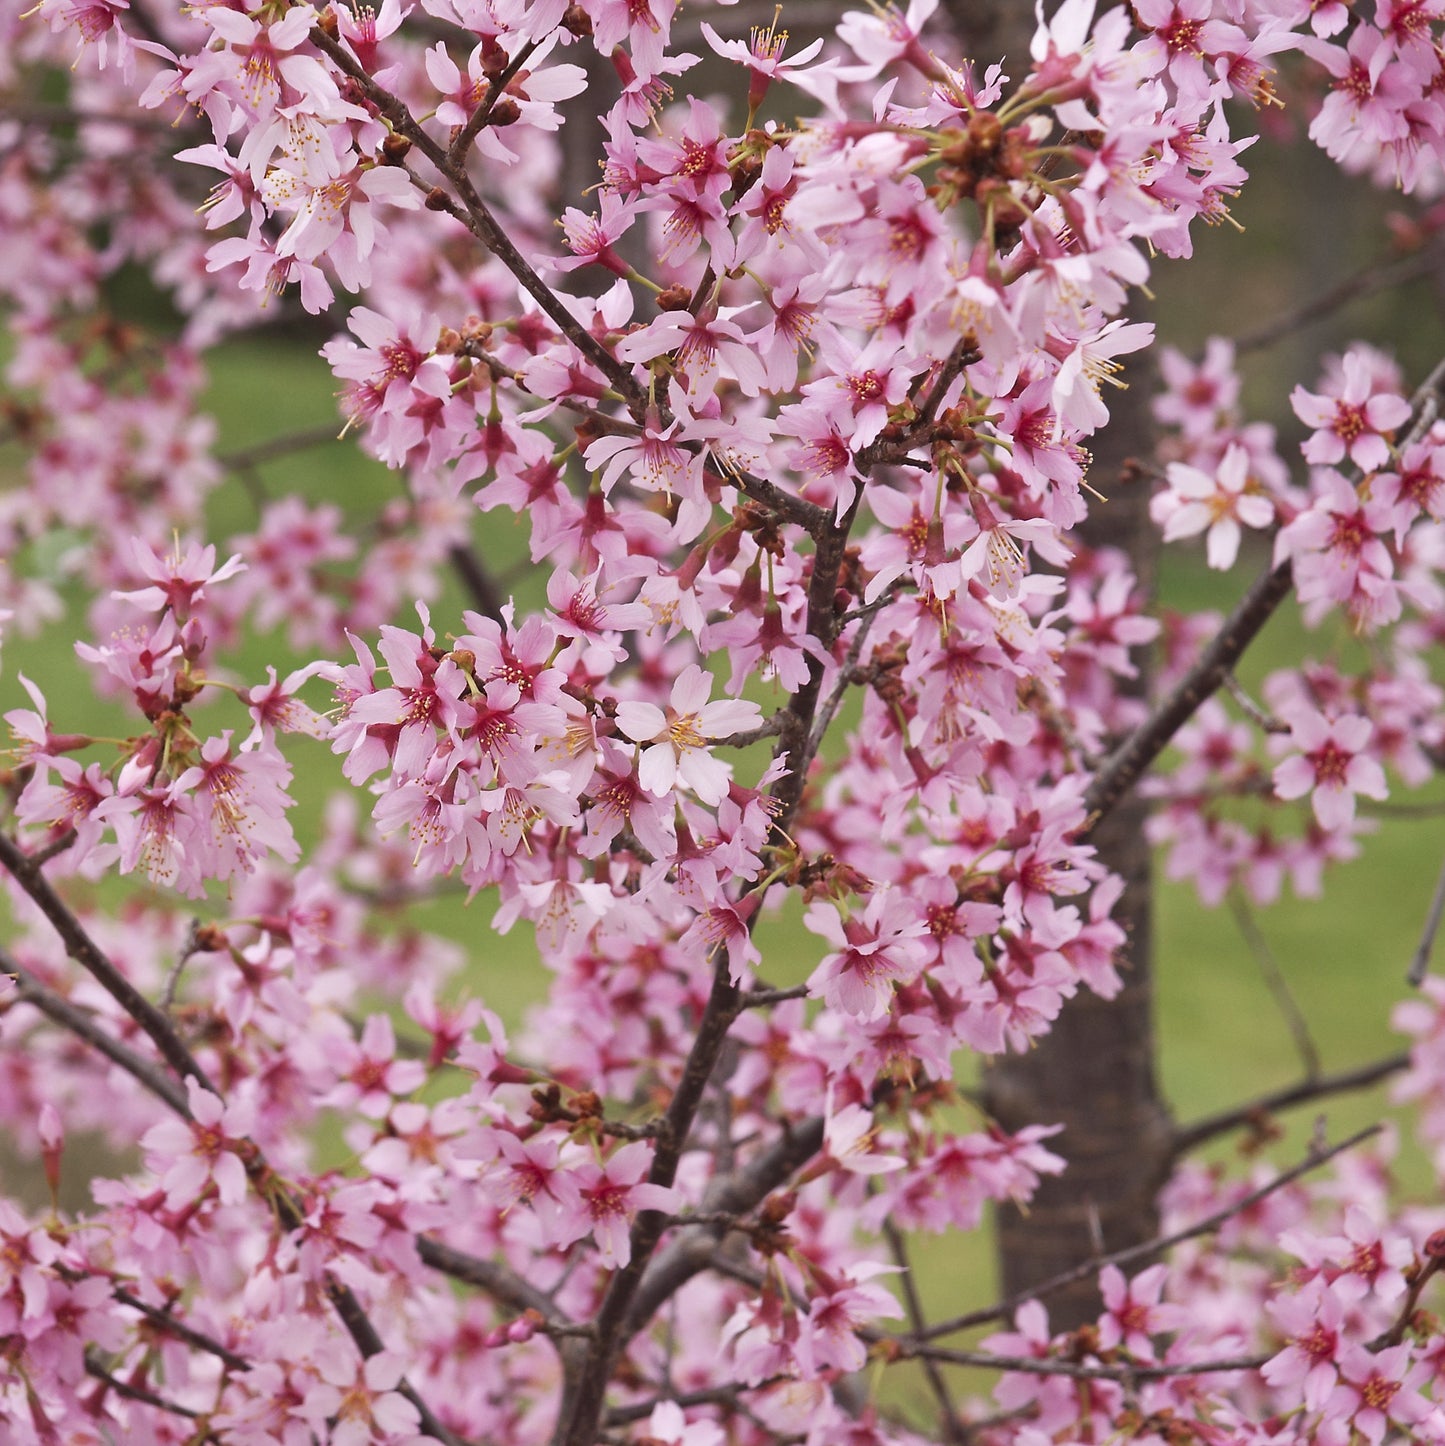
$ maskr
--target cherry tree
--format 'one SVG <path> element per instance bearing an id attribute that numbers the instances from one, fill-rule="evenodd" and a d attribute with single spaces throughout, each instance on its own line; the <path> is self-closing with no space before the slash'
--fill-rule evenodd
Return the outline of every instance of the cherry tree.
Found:
<path id="1" fill-rule="evenodd" d="M 381 6 L 44 0 L 0 10 L 0 289 L 6 310 L 3 630 L 57 641 L 53 673 L 11 676 L 0 845 L 9 908 L 0 960 L 0 1088 L 8 1131 L 51 1199 L 0 1198 L 0 1438 L 28 1443 L 737 1443 L 1445 1442 L 1445 1336 L 1428 1306 L 1445 1254 L 1445 1212 L 1394 1187 L 1380 1127 L 1238 1174 L 1194 1162 L 1192 1148 L 1267 1111 L 1393 1076 L 1438 1180 L 1445 1176 L 1445 990 L 1422 949 L 1396 1017 L 1409 1051 L 1180 1128 L 1151 1160 L 1159 1224 L 964 1315 L 930 1317 L 915 1279 L 918 1243 L 980 1229 L 987 1211 L 1072 1187 L 1058 1121 L 978 1111 L 955 1074 L 969 1056 L 1025 1067 L 1085 999 L 1114 1000 L 1138 974 L 1105 830 L 1125 806 L 1151 806 L 1150 838 L 1204 899 L 1310 897 L 1359 846 L 1374 802 L 1427 783 L 1445 756 L 1445 705 L 1430 659 L 1445 633 L 1445 365 L 1417 378 L 1363 340 L 1284 385 L 1304 446 L 1244 412 L 1234 344 L 1157 349 L 1156 452 L 1116 461 L 1122 374 L 1143 375 L 1157 343 L 1141 305 L 1157 267 L 1188 266 L 1199 226 L 1226 220 L 1255 148 L 1307 143 L 1400 196 L 1409 267 L 1433 261 L 1445 147 L 1445 6 L 1434 0 L 1062 0 L 999 57 L 969 53 L 966 8 L 806 12 L 811 38 L 660 0 L 383 0 Z M 334 376 L 344 433 L 397 475 L 392 500 L 363 520 L 339 497 L 268 494 L 254 469 L 294 445 L 257 417 L 253 446 L 223 455 L 202 405 L 209 357 L 258 327 L 291 337 Z M 1262 566 L 1229 616 L 1159 617 L 1100 500 L 1113 495 L 1222 573 Z M 520 1029 L 490 1008 L 485 912 L 467 950 L 415 923 L 427 901 L 458 890 L 534 940 L 549 985 Z M 1288 599 L 1364 644 L 1271 673 L 1255 699 L 1232 670 Z M 507 513 L 525 536 L 526 578 L 499 570 Z M 57 705 L 73 668 L 100 701 Z M 83 1203 L 61 1205 L 60 1180 L 89 1171 Z M 235 492 L 254 520 L 214 534 Z"/>

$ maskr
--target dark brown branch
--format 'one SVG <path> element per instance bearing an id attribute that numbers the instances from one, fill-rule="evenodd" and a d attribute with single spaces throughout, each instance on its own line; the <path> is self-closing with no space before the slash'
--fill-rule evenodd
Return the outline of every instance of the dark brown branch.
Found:
<path id="1" fill-rule="evenodd" d="M 12 838 L 0 831 L 0 862 L 47 918 L 71 958 L 81 965 L 104 989 L 153 1042 L 162 1058 L 182 1081 L 190 1076 L 213 1094 L 215 1089 L 166 1015 L 141 994 L 89 937 L 80 922 L 54 891 L 46 877 Z M 184 1117 L 189 1118 L 188 1104 L 183 1094 L 178 1102 L 163 1096 Z"/>
<path id="2" fill-rule="evenodd" d="M 448 549 L 448 556 L 453 568 L 462 582 L 478 612 L 500 624 L 504 621 L 502 609 L 504 601 L 493 580 L 475 549 L 459 542 Z"/>
<path id="3" fill-rule="evenodd" d="M 703 1210 L 740 1215 L 755 1209 L 769 1193 L 786 1182 L 795 1171 L 815 1156 L 823 1144 L 824 1120 L 817 1116 L 792 1127 L 743 1167 L 713 1181 L 707 1188 L 700 1205 Z M 716 1230 L 699 1228 L 680 1235 L 656 1256 L 644 1275 L 631 1306 L 623 1332 L 629 1337 L 642 1329 L 666 1300 L 670 1299 L 686 1281 L 714 1265 L 720 1237 Z"/>
<path id="4" fill-rule="evenodd" d="M 88 1375 L 104 1384 L 105 1388 L 124 1398 L 194 1421 L 202 1420 L 202 1413 L 164 1398 L 146 1388 L 125 1382 L 106 1369 L 93 1351 L 87 1350 L 84 1357 L 85 1368 Z M 215 1443 L 218 1439 L 211 1430 L 189 1436 L 190 1441 Z"/>
<path id="5" fill-rule="evenodd" d="M 665 1217 L 655 1211 L 641 1211 L 632 1227 L 630 1262 L 612 1276 L 596 1319 L 597 1336 L 578 1375 L 569 1375 L 554 1437 L 555 1446 L 591 1446 L 604 1406 L 606 1390 L 646 1268 L 665 1228 Z M 713 981 L 681 1077 L 662 1120 L 649 1177 L 649 1182 L 670 1187 L 708 1084 L 720 1058 L 729 1030 L 742 1008 L 742 991 L 733 981 L 726 951 L 715 951 Z M 774 787 L 775 827 L 784 838 L 802 798 L 806 772 L 816 740 L 809 738 L 819 701 L 826 664 L 815 656 L 809 660 L 809 677 L 791 697 L 775 756 L 788 756 L 789 769 Z M 843 518 L 817 534 L 808 594 L 806 629 L 830 655 L 838 633 L 837 592 L 848 538 L 859 511 L 861 492 Z"/>
<path id="6" fill-rule="evenodd" d="M 1236 338 L 1234 344 L 1237 355 L 1267 348 L 1294 332 L 1326 318 L 1350 302 L 1431 274 L 1441 262 L 1442 237 L 1437 234 L 1415 254 L 1390 261 L 1374 260 L 1334 286 L 1313 296 L 1305 303 Z"/>
<path id="7" fill-rule="evenodd" d="M 1166 698 L 1106 762 L 1083 797 L 1088 816 L 1077 837 L 1085 840 L 1117 805 L 1202 704 L 1226 681 L 1234 666 L 1293 587 L 1292 563 L 1286 559 L 1257 578 L 1200 658 Z M 1402 449 L 1425 435 L 1439 414 L 1440 392 L 1445 363 L 1438 363 L 1412 396 L 1412 425 L 1398 445 Z"/>
<path id="8" fill-rule="evenodd" d="M 1292 563 L 1288 559 L 1258 577 L 1195 664 L 1145 722 L 1107 760 L 1084 795 L 1088 817 L 1078 836 L 1086 839 L 1127 794 L 1199 708 L 1224 683 L 1232 669 L 1293 588 Z"/>
<path id="9" fill-rule="evenodd" d="M 1159 1255 L 1185 1241 L 1216 1232 L 1231 1219 L 1344 1152 L 1382 1132 L 1383 1126 L 1376 1124 L 1359 1131 L 1335 1145 L 1311 1150 L 1302 1161 L 1232 1204 L 1179 1231 L 1105 1255 L 1100 1255 L 994 1304 L 932 1325 L 912 1339 L 930 1340 L 968 1328 L 1010 1318 L 1019 1307 L 1030 1300 L 1038 1299 L 1092 1276 L 1107 1265 L 1125 1266 Z M 910 1337 L 899 1336 L 892 1339 L 907 1341 Z"/>
<path id="10" fill-rule="evenodd" d="M 251 1363 L 213 1338 L 177 1319 L 167 1310 L 148 1304 L 124 1288 L 116 1287 L 111 1294 L 117 1302 L 140 1313 L 155 1328 L 202 1351 L 215 1356 L 233 1370 L 243 1372 L 251 1370 Z"/>
<path id="11" fill-rule="evenodd" d="M 50 922 L 71 958 L 87 970 L 152 1041 L 180 1079 L 193 1078 L 209 1092 L 219 1094 L 194 1059 L 168 1018 L 137 990 L 92 940 L 40 871 L 12 839 L 0 831 L 0 864 L 4 865 Z M 334 1310 L 364 1358 L 380 1353 L 385 1346 L 371 1321 L 350 1287 L 328 1278 L 325 1289 Z M 305 1212 L 288 1190 L 282 1189 L 258 1150 L 247 1162 L 248 1179 L 274 1210 L 280 1224 L 289 1232 L 304 1228 Z M 422 1432 L 451 1446 L 459 1446 L 460 1438 L 443 1425 L 405 1378 L 396 1388 L 418 1410 Z M 149 1087 L 165 1085 L 155 1092 L 183 1118 L 190 1120 L 188 1098 L 168 1081 L 131 1069 L 111 1051 L 104 1052 Z"/>
<path id="12" fill-rule="evenodd" d="M 1271 1114 L 1330 1096 L 1364 1089 L 1409 1067 L 1410 1057 L 1407 1052 L 1400 1052 L 1352 1069 L 1306 1079 L 1179 1127 L 1173 1133 L 1170 1148 L 1170 1159 L 1175 1160 L 1223 1134 L 1254 1123 Z"/>
<path id="13" fill-rule="evenodd" d="M 925 1328 L 926 1317 L 915 1279 L 904 1236 L 890 1220 L 884 1220 L 882 1231 L 896 1265 L 900 1267 L 899 1281 L 909 1322 L 915 1334 Z M 939 1348 L 923 1346 L 916 1351 L 930 1389 L 939 1408 L 943 1437 L 947 1442 L 960 1442 L 961 1438 L 958 1413 L 948 1386 L 939 1367 L 936 1353 Z"/>
<path id="14" fill-rule="evenodd" d="M 1088 1365 L 1056 1359 L 1002 1356 L 989 1353 L 922 1346 L 904 1352 L 904 1357 L 963 1366 L 1087 1380 L 1098 1379 L 1116 1380 L 1126 1382 L 1224 1373 L 1258 1369 L 1271 1359 L 1270 1354 L 1153 1366 L 1126 1362 L 1111 1364 Z"/>
<path id="15" fill-rule="evenodd" d="M 528 41 L 490 83 L 486 93 L 473 109 L 465 124 L 452 141 L 447 153 L 447 161 L 454 166 L 464 165 L 467 155 L 480 132 L 490 121 L 498 100 L 503 96 L 506 87 L 538 47 L 536 41 Z"/>
<path id="16" fill-rule="evenodd" d="M 784 1376 L 774 1376 L 746 1386 L 738 1384 L 674 1393 L 662 1392 L 649 1401 L 608 1410 L 603 1417 L 603 1427 L 612 1427 L 634 1423 L 649 1417 L 656 1406 L 664 1402 L 672 1402 L 683 1408 L 701 1405 L 721 1405 L 741 1411 L 745 1409 L 741 1399 L 744 1392 L 761 1392 L 776 1384 L 792 1378 Z"/>
<path id="17" fill-rule="evenodd" d="M 604 375 L 640 421 L 646 413 L 647 394 L 633 376 L 631 367 L 616 357 L 577 321 L 556 292 L 546 284 L 503 230 L 473 184 L 463 164 L 458 164 L 418 123 L 402 100 L 375 81 L 338 42 L 317 27 L 311 31 L 311 39 L 346 76 L 350 77 L 396 131 L 411 141 L 448 184 L 461 208 L 451 210 L 475 236 L 501 262 L 577 350 Z"/>
<path id="18" fill-rule="evenodd" d="M 49 988 L 5 951 L 0 950 L 0 972 L 15 976 L 21 985 L 12 1003 L 27 1003 L 49 1019 L 67 1029 L 123 1070 L 181 1115 L 188 1116 L 188 1102 L 185 1090 L 155 1062 L 142 1056 L 101 1028 L 92 1015 Z"/>
<path id="19" fill-rule="evenodd" d="M 558 1325 L 572 1325 L 549 1296 L 505 1266 L 470 1255 L 422 1234 L 416 1240 L 418 1255 L 426 1265 L 453 1279 L 478 1287 L 498 1301 L 520 1312 L 531 1310 L 538 1312 L 546 1322 Z"/>
<path id="20" fill-rule="evenodd" d="M 778 1003 L 809 997 L 810 990 L 806 984 L 782 988 L 768 988 L 756 987 L 745 993 L 741 1001 L 742 1008 L 755 1008 L 768 1007 Z"/>
<path id="21" fill-rule="evenodd" d="M 1407 983 L 1414 988 L 1419 988 L 1426 977 L 1435 941 L 1445 909 L 1445 863 L 1442 863 L 1421 936 L 1407 973 Z"/>

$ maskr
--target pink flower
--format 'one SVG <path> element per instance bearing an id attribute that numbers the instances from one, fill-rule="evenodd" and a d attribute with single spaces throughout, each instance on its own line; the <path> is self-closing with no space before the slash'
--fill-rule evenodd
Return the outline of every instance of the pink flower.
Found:
<path id="1" fill-rule="evenodd" d="M 562 1178 L 570 1199 L 564 1199 L 556 1244 L 565 1246 L 591 1232 L 598 1245 L 600 1262 L 611 1270 L 627 1266 L 631 1252 L 630 1231 L 633 1218 L 639 1210 L 677 1211 L 684 1201 L 678 1189 L 644 1182 L 653 1151 L 645 1141 L 634 1141 L 617 1150 L 604 1165 L 586 1162 Z"/>
<path id="2" fill-rule="evenodd" d="M 674 683 L 667 712 L 646 702 L 624 702 L 618 706 L 617 723 L 624 735 L 646 746 L 640 756 L 638 774 L 642 786 L 655 797 L 666 797 L 680 782 L 707 804 L 720 804 L 727 792 L 732 767 L 709 752 L 708 742 L 751 730 L 762 723 L 761 709 L 756 704 L 742 700 L 709 701 L 711 678 L 696 663 L 683 670 Z"/>
<path id="3" fill-rule="evenodd" d="M 185 621 L 205 594 L 206 588 L 243 571 L 246 566 L 239 555 L 234 555 L 219 568 L 215 568 L 216 548 L 210 544 L 202 548 L 191 542 L 182 555 L 178 538 L 174 543 L 171 552 L 163 558 L 140 538 L 133 538 L 130 549 L 136 566 L 143 576 L 151 579 L 152 585 L 139 590 L 120 592 L 115 595 L 147 611 L 159 611 L 168 607 L 179 621 Z"/>
<path id="4" fill-rule="evenodd" d="M 1326 1405 L 1326 1416 L 1348 1417 L 1353 1428 L 1371 1446 L 1379 1446 L 1392 1422 L 1410 1437 L 1410 1428 L 1426 1420 L 1436 1408 L 1417 1390 L 1434 1376 L 1430 1366 L 1426 1361 L 1411 1362 L 1412 1346 L 1407 1342 L 1375 1352 L 1353 1345 L 1340 1356 L 1340 1380 Z"/>
<path id="5" fill-rule="evenodd" d="M 1249 455 L 1243 446 L 1231 443 L 1213 476 L 1195 467 L 1172 462 L 1167 469 L 1168 489 L 1153 498 L 1150 511 L 1155 521 L 1163 523 L 1165 541 L 1173 541 L 1207 531 L 1207 560 L 1211 568 L 1226 569 L 1234 563 L 1241 540 L 1241 525 L 1264 529 L 1274 519 L 1274 506 L 1249 474 Z"/>
<path id="6" fill-rule="evenodd" d="M 1107 1351 L 1122 1345 L 1136 1360 L 1150 1362 L 1157 1359 L 1152 1337 L 1180 1329 L 1187 1322 L 1188 1312 L 1178 1306 L 1161 1304 L 1159 1298 L 1168 1274 L 1167 1267 L 1161 1264 L 1148 1268 L 1129 1282 L 1115 1266 L 1107 1266 L 1100 1272 L 1100 1289 L 1106 1309 L 1099 1322 L 1099 1345 Z"/>
<path id="7" fill-rule="evenodd" d="M 820 901 L 810 905 L 804 920 L 805 927 L 838 947 L 827 956 L 808 979 L 809 992 L 834 1007 L 868 1022 L 887 1013 L 893 999 L 893 983 L 913 978 L 922 964 L 925 952 L 921 939 L 926 926 L 907 897 L 897 890 L 882 890 L 872 895 L 862 913 L 844 918 L 834 904 Z"/>
<path id="8" fill-rule="evenodd" d="M 1339 395 L 1317 395 L 1296 386 L 1290 401 L 1300 419 L 1315 430 L 1302 449 L 1307 460 L 1319 464 L 1335 464 L 1347 457 L 1365 472 L 1377 470 L 1389 460 L 1390 446 L 1386 437 L 1410 419 L 1410 405 L 1403 397 L 1376 389 L 1367 358 L 1353 349 L 1342 358 L 1342 382 Z"/>
<path id="9" fill-rule="evenodd" d="M 1288 1344 L 1261 1368 L 1261 1374 L 1275 1389 L 1292 1393 L 1301 1390 L 1306 1409 L 1313 1411 L 1325 1404 L 1337 1382 L 1344 1308 L 1338 1298 L 1318 1283 L 1312 1283 L 1296 1294 L 1279 1297 L 1266 1308 L 1287 1336 Z"/>
<path id="10" fill-rule="evenodd" d="M 186 1081 L 190 1119 L 167 1119 L 146 1132 L 139 1143 L 148 1155 L 147 1165 L 159 1175 L 167 1196 L 167 1208 L 176 1209 L 195 1204 L 212 1184 L 223 1206 L 241 1204 L 247 1194 L 247 1176 L 244 1156 L 249 1153 L 248 1135 L 254 1127 L 256 1112 L 252 1104 L 237 1099 L 228 1104 L 189 1076 Z"/>
<path id="11" fill-rule="evenodd" d="M 1291 743 L 1300 751 L 1277 766 L 1273 775 L 1276 796 L 1290 801 L 1310 793 L 1313 810 L 1322 828 L 1333 830 L 1345 828 L 1354 818 L 1356 793 L 1381 801 L 1389 795 L 1385 775 L 1378 762 L 1363 753 L 1374 731 L 1369 720 L 1358 715 L 1346 715 L 1330 720 L 1321 713 L 1302 706 L 1289 717 Z"/>

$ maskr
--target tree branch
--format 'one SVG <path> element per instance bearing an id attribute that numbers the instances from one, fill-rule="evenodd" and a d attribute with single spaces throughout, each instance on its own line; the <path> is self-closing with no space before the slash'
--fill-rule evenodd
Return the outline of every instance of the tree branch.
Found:
<path id="1" fill-rule="evenodd" d="M 448 556 L 454 570 L 466 588 L 473 604 L 480 613 L 498 623 L 503 623 L 503 597 L 474 547 L 458 542 L 448 549 Z"/>
<path id="2" fill-rule="evenodd" d="M 1236 338 L 1234 342 L 1236 355 L 1268 348 L 1291 333 L 1324 319 L 1350 302 L 1428 275 L 1439 266 L 1445 238 L 1438 232 L 1415 254 L 1390 260 L 1377 258 L 1328 289 L 1311 297 L 1308 301 Z"/>
<path id="3" fill-rule="evenodd" d="M 1319 1149 L 1312 1148 L 1302 1161 L 1232 1204 L 1179 1231 L 1105 1255 L 1099 1255 L 990 1306 L 940 1322 L 917 1334 L 916 1340 L 930 1340 L 968 1328 L 1010 1318 L 1022 1303 L 1043 1297 L 1093 1275 L 1107 1265 L 1125 1266 L 1158 1255 L 1189 1239 L 1214 1233 L 1231 1219 L 1344 1152 L 1382 1132 L 1383 1126 L 1376 1124 L 1359 1131 L 1335 1145 Z M 905 1334 L 891 1339 L 909 1340 Z"/>
<path id="4" fill-rule="evenodd" d="M 467 171 L 424 130 L 401 99 L 375 81 L 340 43 L 315 26 L 309 38 L 346 75 L 351 78 L 394 129 L 411 141 L 450 186 L 461 209 L 451 211 L 492 254 L 496 256 L 583 357 L 601 371 L 640 421 L 646 413 L 647 394 L 634 378 L 631 367 L 616 357 L 578 322 L 555 291 L 545 283 L 500 226 L 477 191 Z"/>
<path id="5" fill-rule="evenodd" d="M 51 923 L 70 957 L 83 967 L 106 991 L 151 1040 L 165 1061 L 181 1080 L 191 1077 L 214 1094 L 215 1089 L 166 1015 L 141 994 L 97 946 L 76 917 L 55 892 L 41 870 L 8 835 L 0 831 L 0 862 Z M 172 1097 L 162 1096 L 187 1119 L 190 1115 L 184 1094 L 177 1105 Z"/>
<path id="6" fill-rule="evenodd" d="M 899 1282 L 909 1320 L 915 1333 L 925 1328 L 925 1313 L 918 1292 L 904 1236 L 891 1221 L 884 1219 L 882 1232 L 900 1272 Z M 939 1409 L 944 1439 L 950 1442 L 960 1442 L 959 1416 L 947 1383 L 938 1367 L 937 1347 L 922 1346 L 914 1353 L 920 1360 L 925 1376 Z"/>
<path id="7" fill-rule="evenodd" d="M 1244 1357 L 1162 1365 L 1143 1365 L 1131 1362 L 1091 1365 L 1054 1359 L 1002 1356 L 987 1353 L 921 1346 L 904 1352 L 904 1358 L 916 1357 L 928 1361 L 1003 1371 L 1014 1371 L 1047 1376 L 1060 1376 L 1083 1380 L 1102 1379 L 1125 1381 L 1140 1381 L 1223 1373 L 1258 1369 L 1271 1359 L 1270 1353 Z"/>
<path id="8" fill-rule="evenodd" d="M 1103 765 L 1083 797 L 1088 816 L 1075 838 L 1086 840 L 1122 799 L 1197 710 L 1226 680 L 1236 663 L 1292 589 L 1292 565 L 1288 558 L 1256 579 L 1197 662 L 1153 712 Z M 1397 447 L 1404 449 L 1425 434 L 1438 416 L 1441 382 L 1445 375 L 1444 361 L 1437 364 L 1412 397 L 1413 423 Z"/>
<path id="9" fill-rule="evenodd" d="M 1293 588 L 1292 564 L 1288 559 L 1258 577 L 1195 664 L 1156 709 L 1106 761 L 1083 796 L 1088 818 L 1076 837 L 1087 839 L 1137 782 L 1197 710 L 1224 683 L 1237 662 Z"/>
<path id="10" fill-rule="evenodd" d="M 15 976 L 21 984 L 13 1003 L 27 1003 L 51 1020 L 65 1028 L 117 1065 L 183 1117 L 189 1116 L 186 1092 L 154 1062 L 142 1056 L 101 1028 L 90 1013 L 73 1004 L 44 984 L 6 951 L 0 948 L 0 972 Z"/>
<path id="11" fill-rule="evenodd" d="M 0 831 L 0 864 L 4 865 L 56 930 L 69 955 L 97 980 L 152 1041 L 181 1079 L 192 1078 L 210 1092 L 220 1096 L 168 1019 L 132 985 L 87 934 L 80 922 L 54 891 L 41 872 L 9 836 Z M 329 1302 L 363 1357 L 368 1358 L 383 1351 L 385 1345 L 352 1289 L 328 1276 L 324 1286 Z M 305 1226 L 305 1212 L 289 1191 L 281 1186 L 258 1149 L 246 1163 L 247 1177 L 275 1212 L 279 1223 L 289 1232 Z M 117 1050 L 104 1049 L 104 1053 L 152 1089 L 184 1119 L 190 1120 L 188 1097 L 152 1070 L 135 1070 L 133 1063 L 146 1064 L 138 1055 L 129 1061 L 117 1057 Z M 462 1446 L 461 1439 L 442 1424 L 405 1377 L 396 1388 L 418 1410 L 422 1432 L 451 1446 Z M 85 1032 L 80 1035 L 101 1050 L 101 1044 Z"/>
<path id="12" fill-rule="evenodd" d="M 468 1254 L 424 1234 L 415 1238 L 418 1255 L 426 1265 L 451 1278 L 482 1289 L 494 1299 L 520 1312 L 535 1311 L 552 1325 L 569 1326 L 575 1324 L 560 1311 L 550 1296 L 515 1273 L 509 1267 Z"/>
<path id="13" fill-rule="evenodd" d="M 1409 1052 L 1400 1052 L 1354 1068 L 1328 1075 L 1316 1075 L 1176 1128 L 1171 1139 L 1169 1158 L 1172 1162 L 1217 1137 L 1276 1112 L 1323 1098 L 1366 1088 L 1407 1068 L 1410 1062 Z"/>
<path id="14" fill-rule="evenodd" d="M 815 1116 L 790 1129 L 746 1165 L 710 1183 L 698 1208 L 737 1215 L 751 1211 L 821 1149 L 824 1135 L 824 1119 Z M 689 1279 L 712 1266 L 721 1233 L 711 1228 L 696 1227 L 678 1235 L 650 1264 L 640 1283 L 622 1330 L 628 1339 L 644 1327 L 663 1303 L 674 1295 Z"/>
<path id="15" fill-rule="evenodd" d="M 1407 973 L 1407 983 L 1414 988 L 1419 988 L 1426 977 L 1435 941 L 1445 909 L 1445 863 L 1442 863 L 1421 936 Z"/>

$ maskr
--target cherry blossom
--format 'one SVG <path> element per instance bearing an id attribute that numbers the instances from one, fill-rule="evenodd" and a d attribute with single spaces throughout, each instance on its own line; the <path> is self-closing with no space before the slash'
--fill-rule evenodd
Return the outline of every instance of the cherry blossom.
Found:
<path id="1" fill-rule="evenodd" d="M 748 731 L 762 723 L 761 711 L 756 704 L 742 700 L 709 700 L 712 683 L 702 668 L 694 663 L 677 675 L 666 711 L 647 702 L 622 702 L 617 709 L 617 724 L 625 735 L 644 746 L 639 758 L 638 777 L 643 787 L 657 798 L 667 797 L 680 782 L 706 803 L 719 804 L 727 791 L 730 769 L 706 749 L 706 741 Z"/>
<path id="2" fill-rule="evenodd" d="M 0 618 L 28 673 L 9 686 L 0 845 L 9 923 L 0 968 L 0 1091 L 17 1173 L 0 1205 L 0 1439 L 302 1445 L 430 1441 L 903 1446 L 967 1434 L 990 1446 L 1132 1439 L 1326 1445 L 1444 1437 L 1433 1290 L 1445 1249 L 1434 1196 L 1410 1200 L 1380 1139 L 1287 1167 L 1258 1152 L 1157 1161 L 1165 1235 L 1076 1276 L 1100 1296 L 960 1303 L 982 1341 L 928 1311 L 915 1232 L 957 1237 L 1076 1171 L 1077 1133 L 962 1083 L 982 1054 L 1030 1069 L 1065 1011 L 1124 990 L 1142 930 L 1103 841 L 1123 799 L 1144 794 L 1167 871 L 1212 904 L 1318 893 L 1376 825 L 1356 803 L 1429 784 L 1445 743 L 1436 665 L 1445 606 L 1438 377 L 1411 399 L 1406 365 L 1360 341 L 1295 386 L 1278 351 L 1242 385 L 1243 339 L 1161 352 L 1157 452 L 1103 433 L 1123 386 L 1152 389 L 1142 300 L 1251 189 L 1257 154 L 1312 140 L 1390 198 L 1392 242 L 1426 257 L 1440 222 L 1442 8 L 1433 2 L 1062 0 L 1004 57 L 969 53 L 972 19 L 933 0 L 806 19 L 784 10 L 747 39 L 729 6 L 691 16 L 670 0 L 434 0 L 262 9 L 48 0 L 0 18 L 0 307 L 5 313 Z M 1151 518 L 1168 541 L 1203 535 L 1211 568 L 1250 570 L 1243 529 L 1278 527 L 1273 556 L 1234 617 L 1154 609 L 1148 561 L 1099 538 L 1154 477 Z M 1434 1167 L 1445 1157 L 1445 1007 L 1433 978 L 1395 1016 L 1411 1047 L 1394 1091 Z M 208 400 L 287 346 L 337 403 L 290 435 L 289 361 L 224 445 Z M 1312 653 L 1217 692 L 1265 614 L 1292 595 Z M 1289 401 L 1303 430 L 1302 459 L 1248 408 Z M 927 1388 L 891 1410 L 900 1364 Z"/>
<path id="3" fill-rule="evenodd" d="M 1350 714 L 1331 719 L 1317 711 L 1301 709 L 1289 719 L 1291 744 L 1300 751 L 1278 765 L 1273 774 L 1275 792 L 1283 799 L 1296 799 L 1308 794 L 1316 817 L 1323 828 L 1338 828 L 1354 818 L 1356 794 L 1379 800 L 1388 796 L 1388 787 L 1381 766 L 1365 752 L 1374 730 L 1368 719 Z"/>

